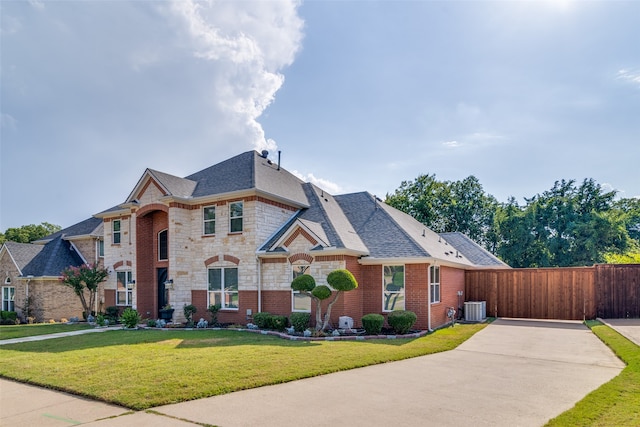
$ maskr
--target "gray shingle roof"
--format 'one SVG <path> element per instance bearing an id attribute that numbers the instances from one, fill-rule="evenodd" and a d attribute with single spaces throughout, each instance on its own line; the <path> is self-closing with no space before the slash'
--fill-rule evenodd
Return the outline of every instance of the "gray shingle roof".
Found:
<path id="1" fill-rule="evenodd" d="M 40 239 L 36 242 L 44 242 L 49 241 L 61 236 L 68 237 L 88 235 L 102 235 L 103 219 L 92 217 L 50 235 L 42 239 Z"/>
<path id="2" fill-rule="evenodd" d="M 202 170 L 184 178 L 197 183 L 191 195 L 193 197 L 200 197 L 252 189 L 290 201 L 302 207 L 308 206 L 308 201 L 302 186 L 304 182 L 283 168 L 278 167 L 255 151 L 249 151 Z"/>
<path id="3" fill-rule="evenodd" d="M 426 250 L 418 245 L 399 225 L 382 206 L 382 202 L 367 192 L 356 193 L 337 196 L 335 198 L 357 233 L 368 249 L 370 257 L 379 258 L 411 258 L 428 257 L 431 255 Z"/>
<path id="4" fill-rule="evenodd" d="M 161 185 L 165 187 L 170 194 L 177 197 L 186 198 L 191 196 L 198 183 L 189 179 L 177 177 L 166 173 L 150 169 L 148 169 L 149 172 Z"/>
<path id="5" fill-rule="evenodd" d="M 40 245 L 10 242 L 6 242 L 6 248 L 9 252 L 21 271 L 23 276 L 27 276 L 31 275 L 35 277 L 50 276 L 58 276 L 67 266 L 79 266 L 84 262 L 68 241 L 63 240 L 62 236 L 58 236 L 44 245 Z"/>
<path id="6" fill-rule="evenodd" d="M 509 266 L 483 248 L 463 233 L 457 232 L 452 232 L 448 233 L 440 233 L 440 235 L 458 251 L 472 262 L 475 266 L 496 267 L 507 267 Z"/>

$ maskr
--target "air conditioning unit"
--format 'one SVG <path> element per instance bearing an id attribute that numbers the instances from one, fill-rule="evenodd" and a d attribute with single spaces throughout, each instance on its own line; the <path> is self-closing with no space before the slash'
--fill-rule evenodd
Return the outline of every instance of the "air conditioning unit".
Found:
<path id="1" fill-rule="evenodd" d="M 477 302 L 464 302 L 464 309 L 465 321 L 474 322 L 478 322 L 483 321 L 486 317 L 486 301 L 481 301 Z"/>
<path id="2" fill-rule="evenodd" d="M 353 327 L 354 321 L 353 323 L 353 318 L 346 316 L 340 316 L 339 319 L 339 329 L 352 329 Z"/>

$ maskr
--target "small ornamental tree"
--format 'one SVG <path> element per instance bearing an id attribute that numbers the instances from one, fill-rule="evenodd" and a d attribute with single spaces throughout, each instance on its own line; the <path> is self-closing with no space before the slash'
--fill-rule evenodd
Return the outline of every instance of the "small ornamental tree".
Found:
<path id="1" fill-rule="evenodd" d="M 103 282 L 109 275 L 108 269 L 100 267 L 96 264 L 83 264 L 79 267 L 70 266 L 64 269 L 61 274 L 60 280 L 62 284 L 73 289 L 74 293 L 79 297 L 83 307 L 85 318 L 88 318 L 92 311 L 91 310 L 95 303 L 99 284 Z M 87 301 L 85 290 L 89 290 L 89 300 Z"/>
<path id="2" fill-rule="evenodd" d="M 358 284 L 355 278 L 351 272 L 345 269 L 339 269 L 331 272 L 327 277 L 327 282 L 331 287 L 337 291 L 334 297 L 328 305 L 322 329 L 325 330 L 329 325 L 332 306 L 337 300 L 341 293 L 350 291 L 357 288 Z M 328 298 L 331 293 L 329 292 Z"/>
<path id="3" fill-rule="evenodd" d="M 329 326 L 329 321 L 333 304 L 336 302 L 341 293 L 355 289 L 358 285 L 353 274 L 346 269 L 332 271 L 327 277 L 327 282 L 331 287 L 324 285 L 316 286 L 315 280 L 312 276 L 305 274 L 297 276 L 291 283 L 291 287 L 293 290 L 309 296 L 316 304 L 316 321 L 315 328 L 317 331 L 324 330 Z M 324 322 L 322 319 L 322 311 L 321 302 L 326 299 L 330 298 L 332 294 L 331 288 L 337 291 L 332 299 L 329 303 L 324 318 Z"/>

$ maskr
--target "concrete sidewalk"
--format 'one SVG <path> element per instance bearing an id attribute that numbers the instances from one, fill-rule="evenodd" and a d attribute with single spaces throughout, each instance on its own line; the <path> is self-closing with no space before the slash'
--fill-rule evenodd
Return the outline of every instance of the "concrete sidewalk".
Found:
<path id="1" fill-rule="evenodd" d="M 29 336 L 25 337 L 2 340 L 0 340 L 0 345 L 5 345 L 26 342 L 30 342 L 65 337 L 69 336 L 80 335 L 90 333 L 97 333 L 104 332 L 110 330 L 117 330 L 122 329 L 122 326 L 116 326 L 112 327 L 107 327 L 87 329 L 65 332 L 56 333 L 44 335 Z"/>
<path id="2" fill-rule="evenodd" d="M 640 346 L 640 319 L 597 319 L 599 320 L 608 326 L 612 328 L 631 341 Z"/>
<path id="3" fill-rule="evenodd" d="M 536 321 L 499 319 L 453 351 L 369 367 L 188 402 L 154 408 L 152 413 L 140 412 L 128 414 L 126 409 L 7 381 L 0 380 L 1 425 L 38 425 L 42 427 L 80 424 L 99 427 L 131 425 L 144 426 L 193 426 L 197 423 L 224 426 L 312 426 L 433 425 L 456 426 L 463 424 L 478 426 L 540 426 L 553 417 L 570 408 L 586 394 L 617 375 L 625 365 L 580 322 Z M 95 406 L 95 410 L 84 410 L 84 405 Z"/>

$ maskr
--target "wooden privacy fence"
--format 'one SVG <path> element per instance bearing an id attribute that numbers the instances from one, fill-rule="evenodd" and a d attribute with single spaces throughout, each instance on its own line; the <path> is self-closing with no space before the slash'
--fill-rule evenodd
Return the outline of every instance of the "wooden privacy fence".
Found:
<path id="1" fill-rule="evenodd" d="M 596 317 L 609 318 L 640 317 L 640 264 L 633 265 L 598 265 L 591 267 L 545 268 L 467 271 L 465 277 L 465 301 L 486 301 L 487 316 L 506 317 L 573 320 L 592 319 Z"/>

